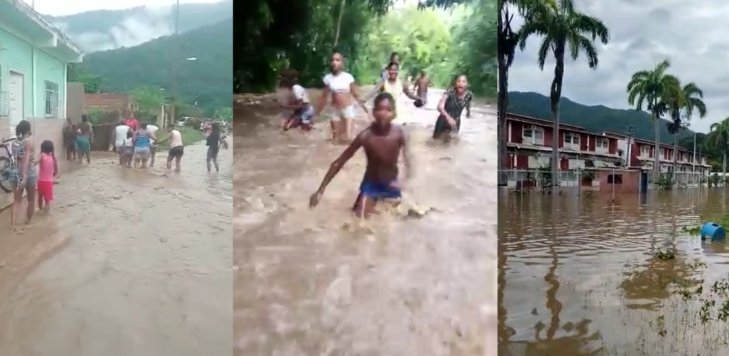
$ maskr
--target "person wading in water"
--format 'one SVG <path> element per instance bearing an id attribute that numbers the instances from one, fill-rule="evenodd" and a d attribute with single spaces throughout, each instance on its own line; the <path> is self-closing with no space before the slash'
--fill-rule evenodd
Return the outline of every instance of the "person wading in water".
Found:
<path id="1" fill-rule="evenodd" d="M 401 197 L 401 185 L 398 179 L 398 160 L 401 152 L 403 153 L 404 163 L 406 167 L 406 179 L 412 173 L 406 137 L 400 126 L 391 124 L 394 117 L 394 100 L 390 93 L 379 93 L 375 99 L 373 113 L 375 120 L 369 127 L 361 132 L 344 152 L 332 163 L 319 188 L 310 198 L 310 207 L 315 207 L 319 202 L 326 188 L 331 181 L 360 148 L 364 148 L 367 159 L 366 170 L 360 186 L 360 193 L 355 202 L 353 210 L 358 217 L 366 217 L 375 211 L 375 206 L 378 201 L 386 199 L 397 199 Z"/>
<path id="2" fill-rule="evenodd" d="M 77 128 L 73 121 L 71 117 L 67 117 L 63 129 L 64 147 L 63 147 L 68 161 L 76 160 L 77 152 L 76 132 Z"/>
<path id="3" fill-rule="evenodd" d="M 445 91 L 438 104 L 438 110 L 440 114 L 436 122 L 433 134 L 433 139 L 438 139 L 443 138 L 448 139 L 452 136 L 458 134 L 461 124 L 461 115 L 464 108 L 466 109 L 466 117 L 470 119 L 470 108 L 472 99 L 472 95 L 467 88 L 468 84 L 467 79 L 465 75 L 459 75 L 454 78 L 454 85 Z"/>
<path id="4" fill-rule="evenodd" d="M 147 130 L 147 124 L 143 123 L 138 131 L 135 132 L 134 137 L 134 168 L 146 168 L 151 152 L 151 148 L 150 148 L 152 140 L 156 140 L 156 137 Z"/>
<path id="5" fill-rule="evenodd" d="M 360 93 L 358 88 L 352 75 L 344 71 L 344 59 L 342 55 L 338 50 L 334 50 L 331 57 L 331 72 L 324 77 L 323 81 L 325 85 L 314 116 L 318 116 L 324 108 L 330 95 L 335 112 L 331 119 L 332 140 L 341 141 L 351 140 L 353 128 L 353 121 L 357 115 L 355 103 L 359 104 L 367 111 L 364 107 L 363 102 L 360 98 Z M 352 99 L 357 99 L 356 102 Z"/>
<path id="6" fill-rule="evenodd" d="M 82 117 L 82 121 L 79 125 L 77 131 L 76 139 L 78 152 L 78 157 L 79 163 L 82 163 L 85 155 L 87 163 L 90 163 L 90 149 L 91 143 L 93 139 L 93 131 L 91 125 L 88 121 L 89 121 L 88 115 L 84 114 Z"/>
<path id="7" fill-rule="evenodd" d="M 384 68 L 381 74 L 380 78 L 383 82 L 388 80 L 389 76 L 389 70 L 390 64 L 394 63 L 398 64 L 399 67 L 400 63 L 400 57 L 398 53 L 396 52 L 392 52 L 390 58 L 388 65 Z"/>
<path id="8" fill-rule="evenodd" d="M 213 123 L 211 133 L 207 136 L 206 140 L 206 144 L 208 147 L 206 159 L 207 172 L 211 172 L 211 163 L 213 164 L 217 172 L 219 172 L 219 166 L 217 161 L 217 157 L 219 152 L 221 132 L 220 127 L 218 123 Z"/>
<path id="9" fill-rule="evenodd" d="M 10 213 L 11 226 L 15 228 L 17 217 L 19 216 L 24 193 L 26 194 L 27 202 L 26 222 L 30 223 L 35 211 L 37 181 L 38 179 L 35 157 L 35 145 L 32 139 L 30 138 L 32 134 L 30 121 L 22 120 L 16 127 L 16 139 L 12 144 L 12 153 L 17 162 L 11 169 L 10 182 L 12 185 L 14 193 L 14 198 Z"/>
<path id="10" fill-rule="evenodd" d="M 404 118 L 402 110 L 403 105 L 402 94 L 404 94 L 409 98 L 413 100 L 417 100 L 421 99 L 411 93 L 410 88 L 410 84 L 406 81 L 404 82 L 399 79 L 399 65 L 393 61 L 389 66 L 388 76 L 387 80 L 378 83 L 375 87 L 365 98 L 365 101 L 379 92 L 389 93 L 394 99 L 394 104 L 393 102 L 395 112 L 394 123 L 401 123 Z"/>
<path id="11" fill-rule="evenodd" d="M 431 81 L 425 70 L 420 70 L 420 77 L 416 81 L 415 85 L 414 90 L 417 94 L 417 95 L 421 100 L 424 107 L 427 104 L 428 94 L 428 89 L 433 86 Z"/>
<path id="12" fill-rule="evenodd" d="M 123 166 L 125 162 L 124 149 L 125 140 L 128 136 L 128 133 L 132 131 L 130 127 L 127 125 L 125 120 L 121 120 L 112 132 L 112 141 L 114 144 L 114 148 L 119 157 L 119 164 Z"/>

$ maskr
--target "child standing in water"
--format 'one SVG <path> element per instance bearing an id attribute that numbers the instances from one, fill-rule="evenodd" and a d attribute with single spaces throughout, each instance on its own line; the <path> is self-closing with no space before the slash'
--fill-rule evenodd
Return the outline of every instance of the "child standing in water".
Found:
<path id="1" fill-rule="evenodd" d="M 122 164 L 128 168 L 132 168 L 132 163 L 134 156 L 134 142 L 133 138 L 135 133 L 128 129 L 126 137 L 123 141 L 121 154 L 122 156 Z"/>
<path id="2" fill-rule="evenodd" d="M 54 199 L 53 191 L 55 178 L 58 173 L 58 167 L 56 158 L 54 152 L 54 146 L 51 140 L 44 140 L 41 145 L 41 154 L 38 163 L 38 177 L 37 190 L 38 196 L 37 201 L 39 210 L 50 210 L 50 205 Z"/>
<path id="3" fill-rule="evenodd" d="M 395 114 L 395 101 L 390 93 L 381 93 L 375 98 L 373 115 L 375 120 L 369 127 L 361 132 L 344 152 L 332 163 L 319 188 L 310 198 L 310 207 L 315 207 L 319 202 L 327 186 L 351 157 L 363 146 L 367 159 L 367 164 L 363 179 L 360 186 L 360 192 L 353 207 L 355 214 L 359 217 L 366 217 L 373 213 L 377 202 L 384 199 L 396 199 L 401 197 L 401 186 L 398 181 L 398 159 L 402 150 L 407 176 L 411 173 L 409 154 L 407 148 L 407 141 L 401 127 L 392 124 Z"/>

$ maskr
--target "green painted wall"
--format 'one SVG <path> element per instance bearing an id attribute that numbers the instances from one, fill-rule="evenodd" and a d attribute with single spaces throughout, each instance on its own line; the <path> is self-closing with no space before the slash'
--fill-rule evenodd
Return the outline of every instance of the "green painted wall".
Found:
<path id="1" fill-rule="evenodd" d="M 10 71 L 18 72 L 24 76 L 24 116 L 28 118 L 37 117 L 45 117 L 45 80 L 58 84 L 58 97 L 59 101 L 57 118 L 63 118 L 65 115 L 63 102 L 66 96 L 65 90 L 66 74 L 65 69 L 66 63 L 37 48 L 3 29 L 3 23 L 0 21 L 0 77 L 2 81 L 0 92 L 7 93 L 9 89 L 9 79 Z M 7 94 L 3 94 L 5 98 L 3 104 L 7 105 Z"/>

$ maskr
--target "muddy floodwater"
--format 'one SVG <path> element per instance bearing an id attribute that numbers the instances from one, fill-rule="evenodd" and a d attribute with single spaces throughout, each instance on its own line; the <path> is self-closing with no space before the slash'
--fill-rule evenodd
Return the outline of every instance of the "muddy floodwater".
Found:
<path id="1" fill-rule="evenodd" d="M 19 234 L 7 233 L 8 212 L 0 214 L 0 325 L 0 356 L 96 356 L 231 355 L 232 295 L 232 150 L 220 150 L 221 173 L 209 175 L 205 169 L 206 146 L 199 144 L 185 147 L 181 173 L 176 173 L 163 169 L 167 153 L 161 153 L 155 168 L 136 170 L 118 167 L 114 154 L 96 153 L 91 165 L 84 164 L 61 177 L 55 191 L 57 203 L 51 215 L 38 214 L 33 224 Z"/>
<path id="2" fill-rule="evenodd" d="M 581 197 L 568 193 L 558 196 L 499 194 L 499 291 L 499 355 L 562 355 L 729 355 L 729 285 L 729 250 L 724 242 L 704 242 L 683 229 L 726 213 L 729 197 L 724 190 L 703 188 L 668 192 L 662 191 L 650 192 L 645 198 L 635 195 L 618 196 L 613 205 L 609 195 L 585 194 Z"/>
<path id="3" fill-rule="evenodd" d="M 331 183 L 318 207 L 308 209 L 308 197 L 316 190 L 330 164 L 345 147 L 327 142 L 328 124 L 321 122 L 309 136 L 297 132 L 281 133 L 276 130 L 276 113 L 266 108 L 266 104 L 243 106 L 236 110 L 235 139 L 235 264 L 234 321 L 235 355 L 382 355 L 461 356 L 484 355 L 487 348 L 495 346 L 496 269 L 496 111 L 486 107 L 475 107 L 472 120 L 464 119 L 460 141 L 447 146 L 434 144 L 429 139 L 437 114 L 434 109 L 441 93 L 436 91 L 431 97 L 428 109 L 407 108 L 406 114 L 415 164 L 415 178 L 406 186 L 404 202 L 433 209 L 421 218 L 405 218 L 383 207 L 380 214 L 365 222 L 352 217 L 350 210 L 357 195 L 365 164 L 364 153 L 358 153 Z"/>

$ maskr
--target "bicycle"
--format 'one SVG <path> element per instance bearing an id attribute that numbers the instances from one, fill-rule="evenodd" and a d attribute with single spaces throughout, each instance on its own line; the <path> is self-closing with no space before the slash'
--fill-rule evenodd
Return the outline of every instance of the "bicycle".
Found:
<path id="1" fill-rule="evenodd" d="M 3 139 L 0 144 L 0 148 L 5 149 L 5 155 L 0 157 L 0 189 L 6 193 L 11 193 L 12 191 L 11 176 L 15 167 L 16 167 L 17 163 L 13 154 L 12 153 L 12 143 L 17 139 L 14 137 L 6 139 Z"/>

